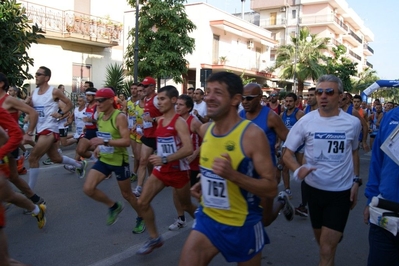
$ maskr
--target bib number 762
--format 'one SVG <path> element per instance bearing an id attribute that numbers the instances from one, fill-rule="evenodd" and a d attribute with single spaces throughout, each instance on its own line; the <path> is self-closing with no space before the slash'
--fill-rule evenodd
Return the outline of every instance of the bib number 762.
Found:
<path id="1" fill-rule="evenodd" d="M 226 198 L 225 189 L 225 183 L 211 180 L 207 180 L 208 184 L 208 195 L 215 197 Z"/>

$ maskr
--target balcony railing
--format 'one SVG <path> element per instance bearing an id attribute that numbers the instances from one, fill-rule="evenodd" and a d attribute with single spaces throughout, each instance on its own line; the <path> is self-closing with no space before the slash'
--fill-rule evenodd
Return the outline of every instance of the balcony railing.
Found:
<path id="1" fill-rule="evenodd" d="M 95 42 L 108 43 L 111 45 L 118 45 L 121 41 L 122 24 L 116 21 L 113 21 L 107 18 L 94 16 L 69 10 L 61 10 L 50 7 L 24 1 L 18 1 L 25 7 L 26 13 L 30 21 L 34 24 L 36 23 L 46 34 L 53 33 L 60 35 L 62 37 L 73 37 Z"/>
<path id="2" fill-rule="evenodd" d="M 362 39 L 351 30 L 349 31 L 349 35 L 350 35 L 355 38 L 358 42 L 362 44 L 363 43 Z"/>
<path id="3" fill-rule="evenodd" d="M 301 23 L 304 24 L 310 24 L 325 23 L 329 23 L 333 22 L 335 23 L 344 30 L 347 31 L 349 30 L 348 26 L 341 21 L 338 17 L 332 14 L 331 15 L 327 15 L 307 16 L 302 16 L 300 19 Z"/>
<path id="4" fill-rule="evenodd" d="M 258 26 L 263 27 L 280 26 L 286 26 L 287 23 L 285 18 L 284 18 L 273 20 L 269 18 L 267 19 L 261 19 L 260 21 L 260 25 Z"/>
<path id="5" fill-rule="evenodd" d="M 367 61 L 366 60 L 366 65 L 371 68 L 373 68 L 373 64 L 372 64 Z"/>
<path id="6" fill-rule="evenodd" d="M 358 60 L 361 61 L 361 56 L 358 55 L 351 50 L 349 50 L 349 54 Z"/>
<path id="7" fill-rule="evenodd" d="M 374 54 L 374 50 L 370 47 L 369 48 L 368 44 L 365 43 L 363 46 L 364 48 L 365 49 L 369 51 L 373 54 Z"/>
<path id="8" fill-rule="evenodd" d="M 343 44 L 339 41 L 333 38 L 329 41 L 331 41 L 331 43 L 338 47 L 340 45 L 341 45 Z"/>

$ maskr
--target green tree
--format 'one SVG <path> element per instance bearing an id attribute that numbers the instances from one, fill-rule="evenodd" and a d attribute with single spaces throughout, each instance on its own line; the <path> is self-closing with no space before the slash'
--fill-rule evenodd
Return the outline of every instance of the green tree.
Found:
<path id="1" fill-rule="evenodd" d="M 355 80 L 354 77 L 351 81 L 352 91 L 353 92 L 358 94 L 364 90 L 376 81 L 380 79 L 377 75 L 376 71 L 370 68 L 367 68 L 361 72 Z"/>
<path id="2" fill-rule="evenodd" d="M 188 63 L 184 56 L 193 52 L 195 43 L 194 39 L 187 35 L 197 27 L 188 19 L 184 5 L 185 0 L 140 0 L 141 8 L 139 14 L 139 35 L 138 46 L 139 50 L 138 61 L 138 74 L 140 77 L 151 76 L 158 78 L 172 78 L 176 82 L 183 82 L 182 75 L 187 73 L 188 69 L 187 67 Z M 126 58 L 126 62 L 129 72 L 133 73 L 134 65 L 134 57 L 135 27 L 128 33 L 132 39 L 132 44 L 127 47 Z M 136 4 L 135 0 L 128 0 L 128 3 L 134 8 Z"/>
<path id="3" fill-rule="evenodd" d="M 2 72 L 8 77 L 10 84 L 20 86 L 23 84 L 24 80 L 33 78 L 33 76 L 29 74 L 29 66 L 33 66 L 34 60 L 28 54 L 28 50 L 31 46 L 32 43 L 37 43 L 38 39 L 44 38 L 41 29 L 36 25 L 30 25 L 25 10 L 20 3 L 16 3 L 16 0 L 0 0 L 0 49 L 1 53 L 0 60 L 0 72 Z"/>
<path id="4" fill-rule="evenodd" d="M 109 64 L 106 68 L 106 72 L 105 87 L 112 87 L 115 89 L 115 93 L 117 94 L 121 93 L 125 93 L 124 88 L 125 72 L 122 64 L 115 63 L 113 64 Z"/>
<path id="5" fill-rule="evenodd" d="M 338 45 L 337 47 L 332 49 L 334 56 L 327 58 L 327 64 L 324 71 L 328 74 L 332 74 L 338 77 L 342 80 L 344 89 L 346 91 L 353 92 L 355 91 L 352 85 L 351 77 L 357 75 L 357 63 L 354 63 L 344 56 L 346 54 L 347 48 L 343 45 Z"/>
<path id="6" fill-rule="evenodd" d="M 280 71 L 280 78 L 285 79 L 292 79 L 296 77 L 298 84 L 298 94 L 302 94 L 304 86 L 304 81 L 308 79 L 317 80 L 323 73 L 324 69 L 322 66 L 326 59 L 322 52 L 327 49 L 327 44 L 330 38 L 316 38 L 316 34 L 311 34 L 307 27 L 302 27 L 299 32 L 299 36 L 291 36 L 291 40 L 292 44 L 284 45 L 281 46 L 277 49 L 276 66 Z"/>

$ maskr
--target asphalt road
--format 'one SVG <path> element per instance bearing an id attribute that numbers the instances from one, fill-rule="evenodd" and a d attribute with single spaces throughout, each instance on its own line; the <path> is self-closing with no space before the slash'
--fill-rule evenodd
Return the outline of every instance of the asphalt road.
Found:
<path id="1" fill-rule="evenodd" d="M 158 228 L 165 240 L 164 246 L 145 256 L 138 256 L 134 253 L 148 238 L 147 232 L 136 236 L 130 232 L 134 226 L 136 214 L 132 208 L 124 201 L 125 208 L 116 224 L 110 226 L 106 226 L 107 207 L 87 197 L 82 191 L 84 180 L 64 170 L 62 165 L 45 166 L 41 165 L 41 172 L 35 192 L 46 199 L 48 211 L 46 228 L 38 230 L 35 218 L 22 214 L 22 209 L 12 206 L 7 212 L 7 226 L 5 230 L 8 237 L 9 251 L 12 257 L 27 264 L 37 266 L 79 266 L 88 265 L 92 266 L 125 265 L 177 265 L 182 247 L 190 231 L 192 219 L 188 216 L 188 226 L 175 232 L 168 231 L 168 227 L 174 220 L 176 216 L 172 199 L 172 190 L 168 188 L 161 192 L 154 200 L 152 204 L 155 211 Z M 262 265 L 306 266 L 318 264 L 318 247 L 313 235 L 309 219 L 296 216 L 292 222 L 287 222 L 282 214 L 266 229 L 272 242 L 263 249 Z M 350 214 L 343 240 L 338 247 L 336 259 L 336 265 L 366 265 L 368 250 L 368 242 L 367 238 L 368 228 L 363 222 L 362 214 L 366 201 L 364 194 L 364 185 L 360 189 L 358 205 Z M 123 201 L 114 177 L 103 182 L 99 187 L 113 199 Z M 370 155 L 360 151 L 361 157 L 361 175 L 366 182 L 367 180 Z M 300 184 L 292 181 L 293 203 L 296 207 L 300 201 Z M 230 265 L 219 254 L 210 265 Z M 72 156 L 74 152 L 73 146 L 64 150 L 64 154 Z M 27 181 L 27 174 L 23 176 Z"/>

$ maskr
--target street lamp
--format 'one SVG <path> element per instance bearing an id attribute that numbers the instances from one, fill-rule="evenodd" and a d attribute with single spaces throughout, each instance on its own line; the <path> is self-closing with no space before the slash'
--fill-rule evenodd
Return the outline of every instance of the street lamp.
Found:
<path id="1" fill-rule="evenodd" d="M 139 14 L 139 0 L 136 0 L 136 4 L 135 29 L 135 38 L 134 57 L 134 82 L 138 83 L 138 49 L 139 51 L 138 44 L 138 40 Z"/>

